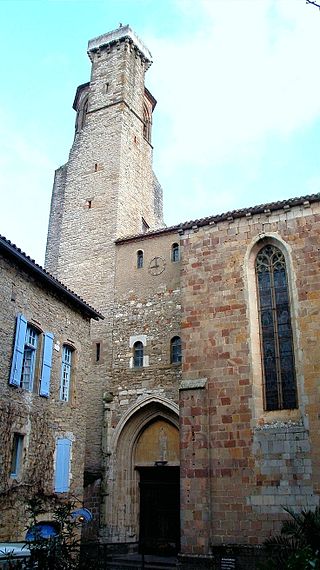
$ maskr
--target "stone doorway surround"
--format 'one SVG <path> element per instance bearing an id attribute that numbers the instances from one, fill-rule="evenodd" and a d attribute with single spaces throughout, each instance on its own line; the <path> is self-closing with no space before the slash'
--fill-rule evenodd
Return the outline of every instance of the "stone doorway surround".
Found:
<path id="1" fill-rule="evenodd" d="M 119 544 L 127 544 L 128 548 L 134 545 L 138 546 L 139 535 L 140 500 L 139 483 L 140 479 L 139 468 L 154 466 L 159 463 L 170 467 L 179 467 L 179 409 L 176 403 L 166 398 L 159 396 L 148 396 L 140 399 L 125 412 L 115 429 L 108 446 L 108 458 L 104 482 L 105 493 L 102 508 L 102 516 L 103 526 L 101 534 L 102 540 Z"/>

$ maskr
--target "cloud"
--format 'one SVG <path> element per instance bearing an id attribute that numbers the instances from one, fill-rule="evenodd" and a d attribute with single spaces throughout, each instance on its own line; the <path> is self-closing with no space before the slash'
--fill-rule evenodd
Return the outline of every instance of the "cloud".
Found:
<path id="1" fill-rule="evenodd" d="M 197 3 L 185 2 L 179 3 L 189 18 L 194 18 L 195 25 L 194 34 L 179 38 L 150 38 L 156 61 L 151 79 L 157 90 L 156 96 L 163 111 L 158 111 L 158 120 L 164 119 L 168 127 L 166 148 L 159 149 L 161 167 L 192 162 L 198 166 L 227 160 L 236 153 L 246 153 L 253 150 L 252 143 L 270 134 L 288 137 L 296 130 L 309 123 L 320 114 L 320 79 L 317 70 L 320 47 L 319 19 L 303 2 L 235 0 L 211 1 L 203 0 Z M 205 23 L 203 27 L 197 28 L 198 19 Z"/>
<path id="2" fill-rule="evenodd" d="M 318 73 L 318 55 L 320 51 L 320 12 L 298 0 L 167 0 L 164 4 L 170 16 L 162 17 L 158 8 L 156 18 L 152 11 L 153 2 L 148 2 L 148 17 L 136 16 L 148 28 L 136 30 L 154 55 L 154 64 L 147 74 L 146 83 L 159 102 L 155 111 L 153 135 L 155 169 L 164 188 L 165 220 L 170 224 L 240 207 L 318 190 L 318 171 L 302 154 L 308 152 L 307 133 L 320 117 L 320 77 Z M 84 52 L 69 53 L 69 48 L 48 43 L 37 62 L 36 73 L 32 76 L 29 60 L 26 77 L 14 74 L 8 84 L 12 88 L 2 92 L 0 114 L 0 186 L 8 207 L 0 208 L 1 231 L 38 260 L 42 261 L 54 169 L 66 160 L 73 136 L 73 111 L 67 111 L 71 105 L 76 85 L 87 80 L 87 62 Z M 295 167 L 299 160 L 300 172 L 301 188 L 294 187 Z M 299 136 L 303 133 L 304 148 L 297 154 Z M 285 179 L 284 168 L 291 171 L 291 179 Z M 317 145 L 318 135 L 313 130 L 313 144 Z M 273 170 L 272 183 L 268 183 L 269 170 Z M 286 154 L 282 171 L 278 163 L 284 158 Z"/>
<path id="3" fill-rule="evenodd" d="M 284 153 L 284 146 L 297 147 L 293 142 L 320 117 L 320 77 L 317 72 L 320 49 L 320 14 L 302 1 L 282 0 L 201 0 L 197 1 L 177 0 L 176 5 L 181 15 L 181 25 L 174 37 L 150 35 L 144 39 L 154 55 L 154 63 L 147 76 L 147 84 L 159 102 L 154 119 L 155 166 L 165 190 L 166 221 L 170 224 L 187 219 L 290 196 L 292 191 L 300 195 L 308 193 L 308 182 L 293 190 L 282 171 L 276 184 L 262 184 L 261 175 L 267 176 L 266 159 L 268 155 L 270 173 L 281 157 L 271 155 L 274 148 Z M 301 165 L 303 161 L 304 147 L 301 151 Z"/>

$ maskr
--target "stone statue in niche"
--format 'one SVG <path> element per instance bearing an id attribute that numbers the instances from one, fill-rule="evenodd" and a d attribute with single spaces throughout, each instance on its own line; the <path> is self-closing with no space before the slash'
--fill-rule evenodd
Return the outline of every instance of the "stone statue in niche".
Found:
<path id="1" fill-rule="evenodd" d="M 160 461 L 167 461 L 167 455 L 168 439 L 166 431 L 162 426 L 159 431 L 159 457 Z"/>

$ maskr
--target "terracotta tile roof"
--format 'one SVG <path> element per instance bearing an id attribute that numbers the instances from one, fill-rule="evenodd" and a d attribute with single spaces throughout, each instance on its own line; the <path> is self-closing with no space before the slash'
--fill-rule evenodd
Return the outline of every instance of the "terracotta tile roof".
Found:
<path id="1" fill-rule="evenodd" d="M 196 227 L 202 227 L 208 225 L 213 225 L 225 221 L 243 217 L 249 217 L 256 214 L 272 212 L 278 210 L 289 210 L 291 207 L 303 205 L 307 206 L 314 202 L 320 201 L 320 193 L 268 203 L 231 211 L 194 220 L 185 222 L 172 226 L 149 231 L 145 233 L 128 236 L 114 240 L 117 245 L 125 242 L 150 238 L 157 235 L 175 232 L 182 233 L 186 230 Z"/>
<path id="2" fill-rule="evenodd" d="M 87 303 L 79 296 L 54 277 L 27 255 L 18 247 L 4 237 L 0 235 L 0 251 L 3 251 L 6 256 L 12 258 L 27 271 L 35 275 L 36 278 L 41 281 L 47 286 L 57 292 L 78 308 L 81 312 L 96 320 L 105 318 L 102 315 Z"/>

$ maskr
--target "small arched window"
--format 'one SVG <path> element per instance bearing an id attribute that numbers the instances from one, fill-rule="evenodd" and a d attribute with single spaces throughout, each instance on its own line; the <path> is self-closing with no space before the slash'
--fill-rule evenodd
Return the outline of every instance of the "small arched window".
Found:
<path id="1" fill-rule="evenodd" d="M 255 265 L 258 296 L 258 305 L 264 392 L 265 410 L 293 409 L 297 407 L 297 396 L 293 342 L 291 320 L 288 282 L 285 258 L 281 250 L 272 244 L 268 244 L 258 252 Z"/>
<path id="2" fill-rule="evenodd" d="M 177 243 L 173 243 L 171 249 L 171 260 L 172 262 L 176 262 L 180 261 L 180 251 L 179 244 Z"/>
<path id="3" fill-rule="evenodd" d="M 170 344 L 170 362 L 173 363 L 181 363 L 182 358 L 181 345 L 181 338 L 178 336 L 176 336 L 171 339 Z"/>
<path id="4" fill-rule="evenodd" d="M 138 250 L 137 253 L 137 268 L 139 269 L 143 268 L 143 252 L 142 250 Z"/>
<path id="5" fill-rule="evenodd" d="M 133 348 L 133 364 L 134 368 L 144 367 L 143 366 L 143 343 L 140 341 L 138 341 L 134 343 Z"/>

